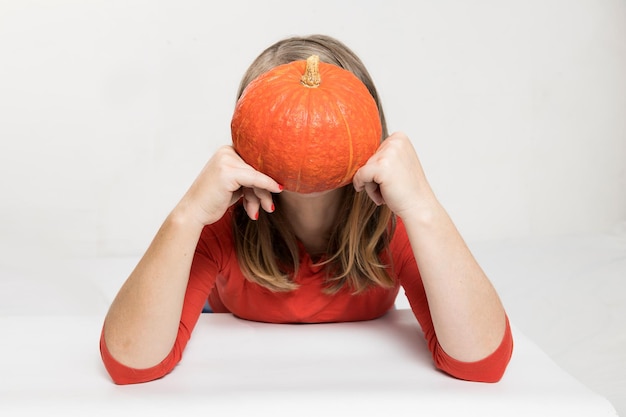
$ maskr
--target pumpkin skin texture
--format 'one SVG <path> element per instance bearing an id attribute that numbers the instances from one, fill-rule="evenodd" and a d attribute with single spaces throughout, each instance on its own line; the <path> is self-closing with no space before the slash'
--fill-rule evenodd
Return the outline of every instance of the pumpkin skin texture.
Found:
<path id="1" fill-rule="evenodd" d="M 320 62 L 316 55 L 305 61 L 296 61 L 276 67 L 254 79 L 246 88 L 237 102 L 231 122 L 232 146 L 247 164 L 269 176 L 283 186 L 285 190 L 306 194 L 334 189 L 350 183 L 355 173 L 376 151 L 381 142 L 382 129 L 376 103 L 364 84 L 352 73 L 337 66 Z M 314 85 L 316 76 L 319 80 L 319 85 Z"/>

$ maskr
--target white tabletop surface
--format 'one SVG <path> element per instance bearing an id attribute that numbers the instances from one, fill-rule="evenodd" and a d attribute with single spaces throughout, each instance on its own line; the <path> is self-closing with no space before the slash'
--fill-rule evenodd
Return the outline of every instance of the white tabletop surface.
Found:
<path id="1" fill-rule="evenodd" d="M 28 415 L 146 415 L 157 416 L 191 412 L 204 414 L 268 416 L 359 415 L 500 416 L 616 416 L 615 410 L 607 400 L 591 391 L 561 369 L 540 349 L 513 326 L 515 349 L 510 365 L 503 379 L 497 384 L 476 383 L 457 380 L 434 369 L 419 327 L 410 310 L 399 309 L 378 320 L 355 323 L 302 325 L 263 324 L 238 319 L 229 314 L 203 314 L 181 362 L 173 372 L 162 379 L 145 384 L 118 386 L 112 383 L 99 359 L 98 341 L 102 317 L 96 315 L 76 316 L 18 316 L 0 317 L 0 333 L 2 337 L 0 372 L 0 416 Z"/>

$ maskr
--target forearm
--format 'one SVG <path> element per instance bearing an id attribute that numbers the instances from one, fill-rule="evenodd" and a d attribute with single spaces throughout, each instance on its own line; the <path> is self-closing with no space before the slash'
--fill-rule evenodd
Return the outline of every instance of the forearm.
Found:
<path id="1" fill-rule="evenodd" d="M 120 290 L 112 304 L 105 320 L 104 331 L 104 340 L 109 351 L 116 360 L 128 366 L 136 368 L 147 368 L 157 364 L 169 353 L 176 339 L 190 270 L 195 250 L 202 228 L 201 224 L 194 222 L 178 207 L 168 217 L 159 230 L 145 254 Z"/>
<path id="2" fill-rule="evenodd" d="M 504 335 L 506 322 L 505 313 L 496 291 L 476 261 L 445 210 L 433 196 L 417 210 L 402 217 L 420 272 L 427 297 L 433 323 L 439 344 L 447 354 L 460 361 L 470 362 L 480 360 L 492 353 L 500 344 Z"/>
<path id="3" fill-rule="evenodd" d="M 446 212 L 436 199 L 426 179 L 418 157 L 408 137 L 403 132 L 397 132 L 383 141 L 379 149 L 355 175 L 353 181 L 356 191 L 365 190 L 376 204 L 387 204 L 390 209 L 403 220 L 419 270 L 437 339 L 446 354 L 459 361 L 471 362 L 484 358 L 496 350 L 503 338 L 506 327 L 506 316 L 496 292 L 475 260 Z"/>

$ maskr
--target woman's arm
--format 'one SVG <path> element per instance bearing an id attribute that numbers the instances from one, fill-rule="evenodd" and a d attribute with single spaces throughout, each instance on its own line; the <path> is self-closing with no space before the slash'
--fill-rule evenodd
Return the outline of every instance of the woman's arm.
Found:
<path id="1" fill-rule="evenodd" d="M 436 198 L 426 179 L 415 151 L 409 140 L 404 134 L 396 133 L 384 140 L 378 152 L 354 176 L 354 184 L 357 191 L 365 190 L 377 204 L 387 204 L 404 222 L 412 249 L 417 262 L 428 301 L 433 324 L 439 345 L 450 356 L 458 361 L 475 362 L 488 356 L 500 346 L 506 331 L 506 315 L 496 291 L 474 258 L 448 215 Z"/>
<path id="2" fill-rule="evenodd" d="M 495 290 L 472 255 L 444 209 L 438 202 L 432 201 L 429 210 L 418 213 L 404 215 L 403 219 L 420 272 L 429 303 L 432 318 L 439 343 L 445 352 L 457 360 L 469 362 L 480 360 L 492 353 L 500 344 L 504 335 L 506 322 L 505 311 Z"/>
<path id="3" fill-rule="evenodd" d="M 176 338 L 186 288 L 195 248 L 203 226 L 193 221 L 191 217 L 178 207 L 167 218 L 157 233 L 148 249 L 118 293 L 110 308 L 105 320 L 104 329 L 104 341 L 109 352 L 119 362 L 130 367 L 142 369 L 152 367 L 165 358 L 170 351 Z"/>
<path id="4" fill-rule="evenodd" d="M 119 291 L 106 316 L 103 331 L 103 340 L 107 350 L 115 360 L 129 367 L 141 369 L 151 367 L 161 362 L 172 349 L 178 331 L 185 294 L 195 249 L 204 226 L 215 222 L 221 218 L 230 205 L 243 197 L 246 210 L 251 218 L 255 218 L 261 206 L 269 212 L 273 208 L 271 192 L 280 192 L 281 188 L 274 180 L 256 171 L 242 161 L 230 146 L 222 148 L 211 158 L 185 195 L 164 222 L 144 255 Z"/>

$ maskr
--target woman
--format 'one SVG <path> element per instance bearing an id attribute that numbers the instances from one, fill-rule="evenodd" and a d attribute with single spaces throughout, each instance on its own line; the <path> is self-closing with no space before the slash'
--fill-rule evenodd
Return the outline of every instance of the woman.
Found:
<path id="1" fill-rule="evenodd" d="M 474 381 L 495 382 L 501 378 L 512 354 L 512 339 L 509 324 L 500 299 L 431 189 L 410 140 L 402 132 L 388 136 L 383 113 L 374 84 L 359 58 L 342 43 L 325 35 L 285 39 L 269 47 L 255 60 L 243 78 L 238 95 L 256 77 L 278 65 L 319 54 L 321 60 L 345 68 L 361 79 L 377 102 L 384 132 L 379 149 L 355 174 L 351 185 L 310 195 L 284 191 L 280 184 L 245 163 L 230 145 L 221 148 L 213 155 L 190 188 L 166 219 L 148 249 L 119 292 L 105 319 L 100 343 L 103 362 L 116 384 L 144 382 L 162 377 L 174 368 L 207 301 L 214 312 L 230 312 L 243 319 L 271 322 L 333 322 L 375 319 L 392 308 L 400 287 L 404 289 L 412 309 L 423 330 L 436 366 L 454 377 Z"/>

